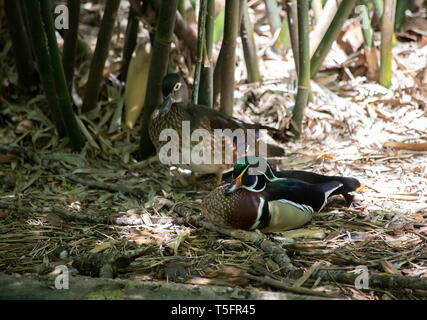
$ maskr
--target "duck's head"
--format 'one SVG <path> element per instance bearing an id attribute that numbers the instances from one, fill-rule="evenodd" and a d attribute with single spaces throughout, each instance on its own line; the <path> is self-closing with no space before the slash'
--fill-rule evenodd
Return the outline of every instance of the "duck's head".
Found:
<path id="1" fill-rule="evenodd" d="M 173 103 L 188 103 L 188 91 L 187 86 L 183 78 L 179 74 L 175 73 L 170 73 L 163 78 L 162 85 L 163 102 L 159 110 L 159 114 L 167 113 L 170 109 Z"/>
<path id="2" fill-rule="evenodd" d="M 259 192 L 263 191 L 266 187 L 266 183 L 276 178 L 274 174 L 272 169 L 268 163 L 264 158 L 257 156 L 247 156 L 240 158 L 235 162 L 232 176 L 233 180 L 228 188 L 224 192 L 225 195 L 228 195 L 236 191 L 241 188 L 254 192 Z"/>

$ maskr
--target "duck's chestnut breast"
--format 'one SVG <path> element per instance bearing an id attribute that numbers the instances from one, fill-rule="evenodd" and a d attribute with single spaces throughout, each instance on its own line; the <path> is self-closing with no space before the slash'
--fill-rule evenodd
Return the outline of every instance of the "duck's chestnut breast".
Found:
<path id="1" fill-rule="evenodd" d="M 223 195 L 229 184 L 225 184 L 218 187 L 208 194 L 201 204 L 202 214 L 215 224 L 225 227 L 248 230 L 253 226 L 257 218 L 258 208 L 260 202 L 259 193 L 255 193 L 244 189 L 240 189 L 233 193 L 227 196 Z"/>

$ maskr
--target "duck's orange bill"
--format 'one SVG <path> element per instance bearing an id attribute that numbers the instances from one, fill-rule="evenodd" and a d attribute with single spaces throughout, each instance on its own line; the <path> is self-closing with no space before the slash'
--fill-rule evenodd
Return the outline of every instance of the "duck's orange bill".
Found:
<path id="1" fill-rule="evenodd" d="M 356 192 L 363 194 L 365 188 L 365 184 L 362 183 L 361 186 L 356 189 Z"/>
<path id="2" fill-rule="evenodd" d="M 242 181 L 242 179 L 243 173 L 242 173 L 235 179 L 239 186 L 241 185 Z"/>

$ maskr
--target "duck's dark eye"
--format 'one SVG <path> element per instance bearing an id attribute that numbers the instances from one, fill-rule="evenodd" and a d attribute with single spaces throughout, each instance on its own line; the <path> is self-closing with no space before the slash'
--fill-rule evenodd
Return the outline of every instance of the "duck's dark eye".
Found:
<path id="1" fill-rule="evenodd" d="M 174 87 L 174 91 L 178 91 L 181 87 L 181 83 L 177 82 L 179 83 L 176 83 Z"/>
<path id="2" fill-rule="evenodd" d="M 254 186 L 257 180 L 257 176 L 251 175 L 244 175 L 242 179 L 242 184 L 248 187 Z"/>

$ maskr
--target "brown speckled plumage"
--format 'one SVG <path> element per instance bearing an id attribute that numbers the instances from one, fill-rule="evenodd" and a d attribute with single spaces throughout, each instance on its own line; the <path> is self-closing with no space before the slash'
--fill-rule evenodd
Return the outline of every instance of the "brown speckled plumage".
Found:
<path id="1" fill-rule="evenodd" d="M 255 124 L 248 124 L 203 105 L 194 105 L 188 102 L 188 90 L 184 80 L 179 74 L 168 74 L 163 80 L 162 85 L 162 89 L 164 100 L 159 109 L 154 111 L 150 118 L 149 127 L 149 132 L 150 138 L 156 148 L 158 155 L 162 146 L 169 144 L 169 141 L 160 141 L 159 137 L 163 129 L 174 129 L 177 133 L 180 139 L 179 144 L 179 163 L 173 163 L 182 168 L 189 169 L 194 172 L 207 173 L 216 173 L 220 178 L 222 173 L 232 168 L 235 161 L 247 152 L 251 154 L 257 152 L 258 146 L 252 150 L 244 150 L 249 145 L 248 138 L 243 146 L 243 143 L 235 140 L 240 140 L 228 135 L 218 139 L 215 134 L 215 130 L 219 129 L 225 134 L 224 129 L 234 133 L 236 129 L 241 130 L 236 132 L 244 133 L 249 135 L 256 140 L 258 135 L 252 130 L 248 132 L 248 129 L 264 129 L 276 131 L 275 129 Z M 183 135 L 183 121 L 188 121 L 190 125 L 190 144 L 189 146 L 190 150 L 181 150 L 188 144 L 183 145 L 182 141 Z M 209 144 L 205 136 L 198 141 L 191 141 L 191 135 L 198 129 L 202 129 L 207 130 L 210 138 Z M 267 152 L 269 156 L 278 156 L 283 155 L 284 150 L 277 146 L 273 146 L 269 144 L 267 147 Z M 193 160 L 193 151 L 199 151 L 199 155 L 200 159 Z M 183 152 L 186 156 L 192 154 L 189 160 L 187 156 L 183 162 L 182 156 Z M 241 150 L 242 154 L 237 154 L 237 149 Z M 239 148 L 236 147 L 235 143 L 240 143 Z M 216 158 L 222 154 L 222 160 Z M 190 164 L 187 163 L 191 160 Z"/>
<path id="2" fill-rule="evenodd" d="M 203 154 L 211 154 L 211 164 L 206 165 L 204 164 L 199 165 L 191 163 L 190 165 L 177 165 L 183 168 L 187 168 L 195 172 L 216 173 L 223 172 L 232 168 L 234 162 L 238 157 L 235 146 L 230 138 L 226 137 L 220 140 L 214 138 L 214 129 L 223 129 L 215 123 L 215 119 L 210 120 L 207 116 L 195 118 L 191 111 L 184 107 L 174 104 L 166 114 L 158 115 L 158 109 L 153 114 L 149 126 L 149 130 L 150 138 L 154 144 L 158 153 L 161 147 L 165 145 L 169 141 L 160 141 L 159 138 L 161 131 L 165 129 L 172 129 L 176 130 L 180 138 L 180 142 L 179 151 L 182 152 L 182 121 L 189 121 L 191 133 L 198 129 L 206 129 L 211 135 L 211 142 L 208 150 L 203 151 Z M 215 164 L 214 159 L 214 150 L 218 149 L 222 149 L 221 153 L 223 156 L 220 164 Z M 226 150 L 233 150 L 233 158 L 227 163 L 225 159 Z M 192 148 L 200 143 L 200 141 L 191 141 L 191 148 Z"/>
<path id="3" fill-rule="evenodd" d="M 257 214 L 257 209 L 260 201 L 259 194 L 244 189 L 240 189 L 228 196 L 224 196 L 224 191 L 230 184 L 224 184 L 213 190 L 201 203 L 202 214 L 212 222 L 223 227 L 249 230 L 252 227 L 256 220 Z"/>
<path id="4" fill-rule="evenodd" d="M 149 123 L 149 130 L 150 138 L 153 143 L 158 151 L 160 147 L 167 143 L 166 141 L 159 141 L 159 137 L 162 130 L 169 128 L 174 128 L 177 132 L 181 133 L 182 129 L 182 121 L 185 117 L 185 109 L 174 106 L 172 106 L 168 112 L 159 116 L 159 111 L 158 109 L 153 112 L 151 119 Z"/>

